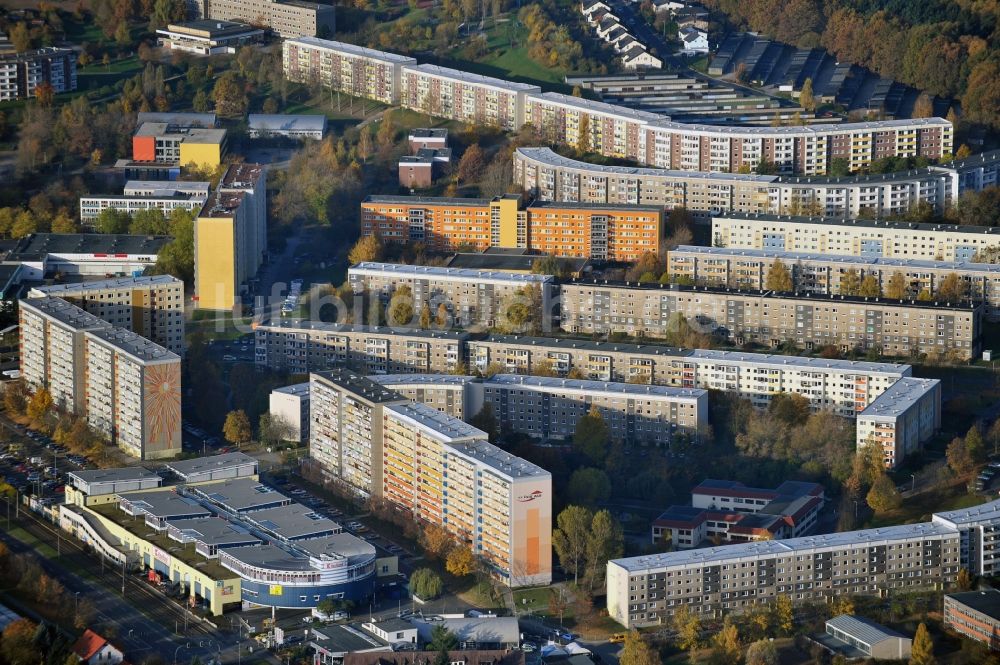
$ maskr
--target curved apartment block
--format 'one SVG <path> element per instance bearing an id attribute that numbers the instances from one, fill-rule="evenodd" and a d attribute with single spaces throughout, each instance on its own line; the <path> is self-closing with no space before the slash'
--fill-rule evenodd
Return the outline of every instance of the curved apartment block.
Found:
<path id="1" fill-rule="evenodd" d="M 783 127 L 731 127 L 677 123 L 661 115 L 612 104 L 543 91 L 539 87 L 433 66 L 419 65 L 411 58 L 327 40 L 303 38 L 284 41 L 284 74 L 294 81 L 316 81 L 330 88 L 444 118 L 514 130 L 529 123 L 547 140 L 657 167 L 691 171 L 734 172 L 755 168 L 763 161 L 772 162 L 781 173 L 825 174 L 836 159 L 855 171 L 885 157 L 924 157 L 935 159 L 952 153 L 953 128 L 949 120 L 937 118 Z"/>
<path id="2" fill-rule="evenodd" d="M 941 212 L 966 191 L 979 191 L 1000 181 L 1000 150 L 925 168 L 889 174 L 848 177 L 807 177 L 743 174 L 672 168 L 646 168 L 598 165 L 565 157 L 546 147 L 523 147 L 516 150 L 513 157 L 514 183 L 531 195 L 543 200 L 562 202 L 625 205 L 655 205 L 669 208 L 684 207 L 698 215 L 730 212 L 760 214 L 800 214 L 808 212 L 825 216 L 886 216 L 904 213 L 917 204 L 927 202 Z"/>

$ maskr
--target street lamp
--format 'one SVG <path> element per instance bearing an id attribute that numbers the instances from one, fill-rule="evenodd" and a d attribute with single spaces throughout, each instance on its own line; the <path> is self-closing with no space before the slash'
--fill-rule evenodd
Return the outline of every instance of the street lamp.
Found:
<path id="1" fill-rule="evenodd" d="M 174 659 L 173 661 L 174 665 L 178 664 L 177 663 L 177 658 L 179 650 L 184 649 L 188 649 L 192 648 L 190 642 L 185 645 L 178 646 L 175 650 Z"/>
<path id="2" fill-rule="evenodd" d="M 915 482 L 916 478 L 915 474 L 911 474 L 912 483 L 911 486 L 911 493 L 915 491 Z"/>
<path id="3" fill-rule="evenodd" d="M 75 598 L 75 613 L 78 620 L 79 618 L 79 597 L 80 593 L 81 592 L 78 591 L 74 592 Z"/>

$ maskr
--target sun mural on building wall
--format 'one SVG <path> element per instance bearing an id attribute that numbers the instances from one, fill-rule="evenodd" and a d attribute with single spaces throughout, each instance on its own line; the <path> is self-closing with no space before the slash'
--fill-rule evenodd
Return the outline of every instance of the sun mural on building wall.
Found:
<path id="1" fill-rule="evenodd" d="M 149 421 L 147 427 L 148 437 L 146 445 L 156 448 L 170 447 L 181 426 L 181 377 L 179 364 L 169 363 L 146 367 L 144 396 L 147 406 L 146 410 Z"/>

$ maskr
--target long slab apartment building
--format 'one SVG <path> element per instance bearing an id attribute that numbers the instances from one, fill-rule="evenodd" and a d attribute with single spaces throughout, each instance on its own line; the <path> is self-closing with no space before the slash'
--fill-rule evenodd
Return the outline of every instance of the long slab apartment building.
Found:
<path id="1" fill-rule="evenodd" d="M 955 582 L 960 567 L 976 575 L 992 576 L 996 572 L 998 556 L 996 532 L 1000 529 L 1000 500 L 974 507 L 934 514 L 929 522 L 788 539 L 731 545 L 612 560 L 607 563 L 607 592 L 609 616 L 627 628 L 665 624 L 681 605 L 704 617 L 744 611 L 784 595 L 794 603 L 825 602 L 842 595 L 886 596 L 891 593 L 941 589 Z"/>
<path id="2" fill-rule="evenodd" d="M 8 53 L 0 54 L 0 101 L 34 98 L 40 85 L 49 84 L 56 94 L 74 91 L 77 87 L 77 54 L 71 49 L 50 47 L 18 53 Z"/>
<path id="3" fill-rule="evenodd" d="M 766 291 L 754 293 L 729 289 L 585 280 L 578 280 L 560 285 L 561 327 L 568 332 L 606 334 L 618 331 L 640 336 L 665 337 L 681 314 L 696 330 L 722 336 L 738 344 L 752 341 L 776 347 L 789 340 L 806 349 L 832 345 L 842 350 L 873 348 L 889 356 L 905 356 L 917 353 L 953 356 L 967 361 L 978 355 L 981 342 L 983 307 L 980 303 L 942 303 L 833 295 L 789 294 Z"/>
<path id="4" fill-rule="evenodd" d="M 468 199 L 371 195 L 361 203 L 361 231 L 363 236 L 376 235 L 386 242 L 405 243 L 419 241 L 436 251 L 453 251 L 463 246 L 472 246 L 481 251 L 491 247 L 525 248 L 560 256 L 585 257 L 601 260 L 633 262 L 647 252 L 658 253 L 661 247 L 664 213 L 662 207 L 534 202 L 527 204 L 521 196 L 512 194 L 492 199 Z"/>
<path id="5" fill-rule="evenodd" d="M 195 214 L 200 210 L 208 198 L 210 183 L 206 182 L 176 181 L 128 181 L 121 195 L 96 195 L 81 197 L 79 205 L 81 223 L 92 225 L 103 211 L 110 208 L 131 215 L 141 210 L 152 209 L 161 210 L 167 218 L 175 208 L 181 208 Z"/>
<path id="6" fill-rule="evenodd" d="M 285 41 L 284 62 L 286 76 L 295 81 L 315 80 L 337 90 L 454 120 L 470 121 L 512 129 L 510 109 L 523 99 L 523 119 L 512 118 L 533 126 L 547 140 L 577 147 L 583 145 L 605 156 L 631 159 L 645 165 L 669 169 L 732 172 L 756 167 L 763 159 L 775 163 L 782 173 L 825 174 L 832 159 L 845 159 L 853 172 L 866 167 L 873 161 L 890 156 L 939 158 L 952 152 L 953 130 L 951 123 L 941 118 L 783 127 L 729 127 L 676 123 L 656 114 L 556 93 L 542 93 L 538 88 L 513 88 L 511 82 L 436 68 L 421 70 L 414 60 L 386 52 L 367 50 L 363 53 L 354 45 L 312 39 Z M 439 103 L 427 97 L 426 90 L 447 89 L 457 87 L 475 109 L 471 114 L 466 103 Z M 358 61 L 360 70 L 370 67 L 373 75 L 360 79 L 352 74 L 347 88 L 337 65 L 342 58 L 351 63 Z M 417 92 L 404 95 L 398 82 L 407 76 L 413 78 Z"/>
<path id="7" fill-rule="evenodd" d="M 563 156 L 546 147 L 520 147 L 513 154 L 514 183 L 530 196 L 549 201 L 619 205 L 658 205 L 669 209 L 683 207 L 700 217 L 726 212 L 780 214 L 795 214 L 813 210 L 827 217 L 880 217 L 903 214 L 919 203 L 928 203 L 941 213 L 966 192 L 977 191 L 1000 182 L 1000 151 L 993 151 L 929 167 L 892 173 L 845 177 L 766 175 L 602 165 L 588 163 Z"/>
<path id="8" fill-rule="evenodd" d="M 839 294 L 844 278 L 874 276 L 883 292 L 890 281 L 898 274 L 904 279 L 907 298 L 916 298 L 923 290 L 934 298 L 943 281 L 951 275 L 957 275 L 967 284 L 969 300 L 984 303 L 984 315 L 989 320 L 1000 319 L 1000 265 L 984 263 L 933 261 L 913 259 L 839 255 L 766 249 L 733 249 L 726 247 L 679 246 L 668 253 L 667 272 L 675 279 L 703 286 L 726 287 L 759 291 L 764 290 L 771 267 L 779 262 L 788 269 L 796 293 Z"/>
<path id="9" fill-rule="evenodd" d="M 422 522 L 440 525 L 487 561 L 497 576 L 511 586 L 546 584 L 551 582 L 552 474 L 489 443 L 487 434 L 458 419 L 421 404 L 408 402 L 402 395 L 345 369 L 311 375 L 310 454 L 328 475 L 346 484 L 360 495 L 380 498 Z"/>
<path id="10" fill-rule="evenodd" d="M 332 34 L 336 27 L 336 17 L 334 5 L 298 0 L 187 0 L 190 12 L 196 20 L 202 18 L 227 21 L 236 21 L 255 26 L 266 27 L 276 35 L 285 39 L 307 37 L 312 37 L 318 34 Z"/>
<path id="11" fill-rule="evenodd" d="M 855 219 L 830 219 L 815 217 L 763 215 L 729 213 L 712 216 L 712 246 L 734 249 L 777 250 L 851 256 L 878 257 L 947 262 L 971 262 L 978 252 L 1000 246 L 1000 228 L 961 225 L 916 223 Z"/>
<path id="12" fill-rule="evenodd" d="M 181 361 L 180 356 L 132 331 L 120 328 L 58 297 L 44 296 L 19 301 L 21 374 L 33 388 L 47 387 L 56 406 L 85 418 L 88 424 L 128 454 L 141 459 L 154 459 L 173 456 L 181 451 Z"/>

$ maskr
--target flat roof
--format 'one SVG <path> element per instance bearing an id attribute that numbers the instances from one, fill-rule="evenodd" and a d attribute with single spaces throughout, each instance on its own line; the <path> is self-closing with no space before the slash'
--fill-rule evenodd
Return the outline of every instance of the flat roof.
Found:
<path id="1" fill-rule="evenodd" d="M 666 294 L 694 294 L 699 293 L 725 295 L 730 295 L 735 298 L 754 299 L 773 299 L 791 301 L 841 302 L 862 305 L 866 304 L 915 309 L 927 308 L 933 309 L 968 310 L 982 309 L 982 303 L 954 303 L 932 301 L 904 300 L 896 300 L 878 297 L 849 296 L 838 294 L 828 294 L 808 292 L 796 293 L 787 293 L 770 290 L 742 290 L 734 288 L 616 281 L 587 278 L 573 278 L 562 282 L 569 285 L 590 286 L 596 289 L 604 288 L 654 291 L 658 290 Z"/>
<path id="2" fill-rule="evenodd" d="M 670 252 L 671 254 L 692 255 L 704 255 L 735 258 L 766 259 L 772 258 L 791 262 L 795 261 L 842 264 L 857 266 L 879 266 L 920 269 L 932 269 L 967 272 L 1000 273 L 1000 264 L 977 263 L 964 261 L 957 262 L 933 261 L 906 258 L 857 256 L 853 255 L 833 255 L 829 254 L 765 249 L 745 249 L 680 245 Z"/>
<path id="3" fill-rule="evenodd" d="M 139 255 L 155 257 L 163 247 L 173 239 L 168 236 L 149 236 L 122 234 L 63 234 L 39 233 L 29 235 L 19 240 L 6 258 L 5 262 L 41 260 L 52 254 L 60 255 L 87 254 L 117 259 L 122 255 L 134 256 Z"/>
<path id="4" fill-rule="evenodd" d="M 550 472 L 522 458 L 513 455 L 490 443 L 486 439 L 486 434 L 482 432 L 483 438 L 478 440 L 450 443 L 446 448 L 446 453 L 458 453 L 503 474 L 511 478 L 536 477 L 551 477 Z"/>
<path id="5" fill-rule="evenodd" d="M 373 403 L 384 403 L 400 401 L 405 399 L 396 392 L 384 387 L 373 379 L 346 368 L 335 368 L 335 369 L 312 373 L 311 378 L 331 383 L 353 394 L 361 397 Z"/>
<path id="6" fill-rule="evenodd" d="M 208 517 L 174 520 L 170 522 L 169 529 L 178 531 L 187 538 L 210 545 L 229 545 L 259 543 L 260 539 L 250 533 L 237 524 L 220 517 Z"/>
<path id="7" fill-rule="evenodd" d="M 933 517 L 934 521 L 957 525 L 976 524 L 986 522 L 995 523 L 1000 522 L 1000 500 L 996 500 L 967 508 L 950 511 L 935 513 Z"/>
<path id="8" fill-rule="evenodd" d="M 201 194 L 208 195 L 210 188 L 210 183 L 206 181 L 184 181 L 180 180 L 168 181 L 129 180 L 125 184 L 123 191 L 125 196 L 135 197 L 127 193 L 131 191 L 176 192 L 180 192 L 190 194 Z"/>
<path id="9" fill-rule="evenodd" d="M 241 452 L 236 451 L 218 455 L 173 461 L 166 464 L 167 467 L 182 478 L 219 471 L 248 464 L 258 464 L 254 458 Z"/>
<path id="10" fill-rule="evenodd" d="M 430 64 L 420 64 L 415 66 L 409 66 L 404 74 L 411 72 L 417 72 L 421 74 L 461 81 L 465 83 L 493 87 L 515 92 L 539 91 L 540 87 L 536 85 L 516 82 L 482 75 L 460 70 L 453 69 Z"/>
<path id="11" fill-rule="evenodd" d="M 437 197 L 400 195 L 367 195 L 362 203 L 384 204 L 397 203 L 397 204 L 414 205 L 424 204 L 429 205 L 455 205 L 471 207 L 486 207 L 490 205 L 492 199 L 480 198 Z"/>
<path id="12" fill-rule="evenodd" d="M 55 297 L 65 297 L 69 295 L 76 295 L 99 291 L 121 289 L 128 289 L 169 285 L 174 285 L 183 289 L 183 281 L 170 275 L 154 275 L 126 278 L 118 278 L 90 281 L 33 286 L 28 297 L 38 297 L 42 295 L 47 295 Z"/>
<path id="13" fill-rule="evenodd" d="M 61 298 L 48 296 L 26 298 L 19 301 L 22 307 L 26 306 L 30 309 L 34 309 L 51 319 L 59 322 L 75 330 L 87 330 L 112 329 L 111 324 Z"/>
<path id="14" fill-rule="evenodd" d="M 456 253 L 448 262 L 448 267 L 479 270 L 498 271 L 519 271 L 524 272 L 531 271 L 535 262 L 546 256 L 538 254 L 507 254 L 495 252 L 488 252 L 484 253 Z M 581 272 L 589 264 L 589 259 L 581 257 L 564 257 L 556 256 L 555 259 L 567 266 L 568 270 L 575 273 Z"/>
<path id="15" fill-rule="evenodd" d="M 940 380 L 923 378 L 903 377 L 897 381 L 868 405 L 860 415 L 866 418 L 883 418 L 889 420 L 899 417 L 911 408 L 930 391 L 941 384 Z"/>
<path id="16" fill-rule="evenodd" d="M 271 131 L 325 131 L 327 126 L 327 117 L 323 115 L 297 114 L 248 114 L 248 127 L 251 129 Z"/>
<path id="17" fill-rule="evenodd" d="M 469 334 L 465 332 L 424 330 L 415 328 L 399 328 L 329 323 L 311 320 L 281 319 L 270 319 L 257 325 L 257 329 L 272 330 L 278 331 L 284 329 L 299 331 L 320 331 L 328 333 L 349 333 L 411 337 L 446 340 L 463 340 L 468 338 Z"/>
<path id="18" fill-rule="evenodd" d="M 286 570 L 293 571 L 310 570 L 312 566 L 310 561 L 307 557 L 294 554 L 274 544 L 263 544 L 259 545 L 228 548 L 224 550 L 224 554 L 248 566 L 258 567 L 273 570 Z"/>
<path id="19" fill-rule="evenodd" d="M 909 639 L 900 633 L 865 618 L 846 614 L 842 614 L 826 621 L 826 626 L 831 627 L 844 632 L 861 642 L 870 646 L 891 639 Z"/>
<path id="20" fill-rule="evenodd" d="M 138 480 L 159 479 L 159 475 L 140 466 L 119 468 L 68 471 L 67 475 L 71 475 L 83 482 L 90 484 L 109 483 Z"/>
<path id="21" fill-rule="evenodd" d="M 210 511 L 194 500 L 184 497 L 170 490 L 162 490 L 158 491 L 149 491 L 127 492 L 119 494 L 120 498 L 135 507 L 140 508 L 146 513 L 159 518 L 167 518 L 175 516 L 196 516 L 207 517 L 211 515 Z"/>
<path id="22" fill-rule="evenodd" d="M 220 180 L 219 189 L 226 190 L 252 191 L 257 184 L 266 169 L 266 165 L 258 163 L 244 162 L 230 164 Z"/>
<path id="23" fill-rule="evenodd" d="M 136 129 L 134 135 L 155 137 L 166 136 L 180 136 L 185 141 L 208 144 L 222 144 L 226 137 L 226 129 L 219 128 L 190 127 L 182 125 L 173 125 L 161 122 L 144 122 Z"/>
<path id="24" fill-rule="evenodd" d="M 144 363 L 157 362 L 180 362 L 180 356 L 160 345 L 130 330 L 119 328 L 102 328 L 104 329 L 88 330 L 87 333 L 103 341 L 117 349 Z"/>
<path id="25" fill-rule="evenodd" d="M 639 211 L 663 213 L 665 209 L 661 206 L 655 205 L 590 203 L 582 202 L 568 202 L 546 201 L 537 200 L 528 205 L 528 209 L 540 209 L 547 208 L 585 210 L 618 211 Z"/>
<path id="26" fill-rule="evenodd" d="M 517 644 L 520 640 L 520 631 L 517 617 L 500 617 L 461 618 L 443 618 L 439 621 L 420 621 L 415 619 L 413 623 L 417 628 L 421 639 L 428 640 L 433 628 L 438 625 L 442 625 L 455 635 L 460 642 Z"/>
<path id="27" fill-rule="evenodd" d="M 939 537 L 958 534 L 953 528 L 932 522 L 926 522 L 855 531 L 817 535 L 772 541 L 760 541 L 617 559 L 610 562 L 632 573 L 657 570 L 664 568 L 690 566 L 742 559 L 751 559 L 818 550 L 841 550 L 855 546 L 895 540 Z"/>
<path id="28" fill-rule="evenodd" d="M 273 389 L 271 394 L 276 393 L 285 394 L 309 398 L 308 397 L 310 392 L 310 382 L 303 382 Z"/>
<path id="29" fill-rule="evenodd" d="M 556 104 L 573 108 L 584 109 L 590 112 L 613 116 L 646 123 L 652 123 L 662 120 L 663 116 L 653 113 L 593 100 L 586 99 L 560 93 L 545 92 L 530 94 L 531 101 L 538 101 Z"/>
<path id="30" fill-rule="evenodd" d="M 318 513 L 313 509 L 297 503 L 292 503 L 281 506 L 254 511 L 241 517 L 255 524 L 283 539 L 290 540 L 316 535 L 339 532 L 342 528 L 339 524 Z"/>
<path id="31" fill-rule="evenodd" d="M 348 43 L 304 36 L 285 40 L 284 44 L 293 44 L 297 43 L 316 48 L 321 48 L 338 51 L 343 54 L 400 64 L 416 63 L 416 59 L 411 57 L 363 47 Z"/>
<path id="32" fill-rule="evenodd" d="M 393 404 L 385 407 L 385 411 L 393 413 L 399 419 L 418 428 L 447 443 L 451 442 L 477 438 L 485 439 L 489 436 L 481 430 L 466 423 L 462 420 L 439 411 L 424 404 L 412 402 L 408 402 L 401 404 Z"/>
<path id="33" fill-rule="evenodd" d="M 551 275 L 511 273 L 511 272 L 469 269 L 448 267 L 411 265 L 369 262 L 362 262 L 349 267 L 349 273 L 374 276 L 392 276 L 419 279 L 454 281 L 465 283 L 548 283 L 554 281 Z"/>
<path id="34" fill-rule="evenodd" d="M 469 383 L 478 382 L 477 378 L 471 376 L 447 374 L 423 374 L 397 374 L 373 375 L 368 378 L 382 386 L 395 387 L 413 385 L 446 386 L 463 387 Z"/>
<path id="35" fill-rule="evenodd" d="M 446 128 L 413 128 L 408 133 L 408 139 L 423 139 L 428 138 L 447 139 L 448 131 Z"/>
<path id="36" fill-rule="evenodd" d="M 344 532 L 336 534 L 306 540 L 294 545 L 314 557 L 322 559 L 326 558 L 335 559 L 345 558 L 349 559 L 362 558 L 373 558 L 376 554 L 376 548 L 364 540 L 350 533 Z"/>
<path id="37" fill-rule="evenodd" d="M 767 127 L 749 126 L 723 126 L 675 122 L 661 116 L 649 123 L 652 128 L 672 129 L 689 133 L 702 133 L 710 135 L 731 134 L 770 135 L 775 134 L 794 135 L 842 134 L 854 132 L 874 132 L 889 129 L 906 128 L 951 127 L 952 123 L 943 118 L 935 117 L 834 124 L 819 124 L 796 126 Z"/>
<path id="38" fill-rule="evenodd" d="M 902 377 L 912 370 L 910 365 L 899 363 L 833 359 L 814 357 L 793 356 L 704 349 L 694 349 L 687 356 L 691 358 L 701 360 L 710 360 L 720 362 L 729 362 L 744 363 L 756 366 L 787 367 L 799 366 L 808 371 L 825 370 L 832 370 L 870 374 L 878 373 Z"/>
<path id="39" fill-rule="evenodd" d="M 158 30 L 158 32 L 176 32 L 182 34 L 188 34 L 196 31 L 207 32 L 210 38 L 222 37 L 263 31 L 259 28 L 243 23 L 230 21 L 209 19 L 201 19 L 185 22 L 168 24 L 166 30 Z"/>
<path id="40" fill-rule="evenodd" d="M 345 625 L 332 624 L 315 626 L 310 628 L 312 636 L 309 641 L 318 645 L 327 651 L 338 654 L 345 654 L 370 650 L 385 647 L 385 643 L 375 636 L 364 633 L 351 626 Z"/>
<path id="41" fill-rule="evenodd" d="M 237 512 L 248 511 L 290 503 L 291 499 L 268 486 L 251 478 L 243 477 L 194 487 L 190 489 L 197 495 Z"/>
<path id="42" fill-rule="evenodd" d="M 994 619 L 1000 619 L 1000 590 L 990 588 L 974 591 L 946 594 L 945 597 L 953 600 Z"/>
<path id="43" fill-rule="evenodd" d="M 526 389 L 548 392 L 562 392 L 582 394 L 604 394 L 612 396 L 654 398 L 695 401 L 707 397 L 708 391 L 702 389 L 640 384 L 633 384 L 618 382 L 608 382 L 510 374 L 498 374 L 484 381 L 484 386 L 488 387 L 492 385 L 505 386 L 515 386 Z"/>
<path id="44" fill-rule="evenodd" d="M 1000 227 L 996 227 L 906 222 L 899 222 L 884 220 L 871 220 L 847 218 L 834 218 L 748 213 L 738 213 L 733 212 L 713 215 L 713 221 L 727 219 L 778 223 L 809 224 L 828 226 L 835 226 L 839 228 L 854 227 L 889 230 L 928 232 L 946 232 L 985 235 L 1000 234 Z"/>
<path id="45" fill-rule="evenodd" d="M 156 112 L 141 112 L 137 114 L 137 126 L 147 122 L 162 123 L 177 125 L 198 126 L 208 128 L 213 128 L 216 124 L 216 113 Z"/>

